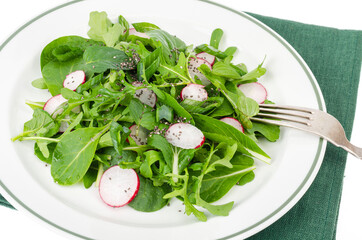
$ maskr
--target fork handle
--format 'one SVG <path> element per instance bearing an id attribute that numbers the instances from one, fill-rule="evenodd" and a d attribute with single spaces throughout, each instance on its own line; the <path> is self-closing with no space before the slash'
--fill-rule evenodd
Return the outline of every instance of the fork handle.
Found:
<path id="1" fill-rule="evenodd" d="M 348 142 L 344 145 L 346 146 L 340 146 L 350 153 L 356 157 L 362 160 L 362 148 L 357 147 L 349 142 Z"/>

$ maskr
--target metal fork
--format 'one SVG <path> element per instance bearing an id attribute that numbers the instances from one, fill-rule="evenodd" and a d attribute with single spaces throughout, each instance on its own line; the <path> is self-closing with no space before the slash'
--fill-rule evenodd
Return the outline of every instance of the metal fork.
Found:
<path id="1" fill-rule="evenodd" d="M 347 140 L 344 129 L 338 120 L 330 114 L 316 109 L 312 109 L 301 107 L 285 106 L 270 104 L 260 104 L 259 106 L 260 112 L 255 116 L 250 119 L 255 121 L 294 128 L 316 134 L 324 138 L 335 145 L 344 149 L 356 157 L 362 160 L 362 148 L 356 147 Z"/>

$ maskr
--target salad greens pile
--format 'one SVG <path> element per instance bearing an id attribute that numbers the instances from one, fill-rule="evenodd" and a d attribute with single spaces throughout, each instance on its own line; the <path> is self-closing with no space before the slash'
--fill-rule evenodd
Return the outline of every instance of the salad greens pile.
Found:
<path id="1" fill-rule="evenodd" d="M 105 12 L 91 12 L 88 33 L 89 39 L 78 36 L 66 36 L 53 40 L 42 50 L 40 64 L 43 77 L 32 82 L 33 87 L 48 90 L 52 96 L 61 95 L 66 101 L 57 108 L 53 115 L 45 111 L 43 102 L 26 102 L 34 111 L 32 119 L 26 122 L 22 133 L 11 140 L 35 140 L 34 153 L 39 159 L 51 165 L 51 174 L 57 184 L 64 185 L 71 185 L 83 182 L 85 189 L 97 184 L 103 172 L 112 166 L 118 165 L 122 168 L 133 168 L 137 173 L 140 180 L 139 192 L 129 206 L 139 211 L 151 212 L 162 209 L 174 196 L 184 202 L 186 215 L 194 214 L 200 221 L 206 221 L 206 215 L 197 206 L 204 208 L 214 215 L 227 216 L 232 208 L 234 202 L 218 205 L 212 203 L 222 198 L 235 185 L 240 186 L 254 180 L 254 157 L 268 163 L 270 158 L 258 145 L 258 138 L 263 137 L 270 141 L 276 141 L 279 136 L 279 127 L 253 122 L 249 119 L 259 112 L 258 103 L 244 95 L 238 88 L 238 84 L 254 82 L 266 72 L 261 63 L 255 70 L 248 71 L 245 65 L 231 63 L 237 47 L 230 47 L 225 50 L 218 48 L 224 32 L 220 29 L 216 29 L 212 32 L 210 42 L 195 47 L 170 34 L 151 23 L 142 22 L 130 24 L 124 17 L 120 16 L 115 24 L 110 20 Z M 201 130 L 205 137 L 205 142 L 201 147 L 194 149 L 184 149 L 174 146 L 168 142 L 164 135 L 169 126 L 178 122 L 189 123 Z M 208 80 L 206 84 L 199 77 L 190 75 L 189 62 L 201 51 L 217 57 L 212 67 L 203 64 L 197 68 Z M 179 98 L 182 88 L 192 83 L 203 84 L 209 98 L 204 101 Z M 84 71 L 87 80 L 74 91 L 62 86 L 67 75 L 77 70 Z M 223 117 L 232 117 L 239 120 L 245 129 L 244 133 L 219 120 Z M 130 127 L 135 125 L 146 134 L 147 140 L 140 144 L 131 133 Z M 144 102 L 137 94 L 141 90 L 148 90 L 155 95 L 156 102 Z"/>

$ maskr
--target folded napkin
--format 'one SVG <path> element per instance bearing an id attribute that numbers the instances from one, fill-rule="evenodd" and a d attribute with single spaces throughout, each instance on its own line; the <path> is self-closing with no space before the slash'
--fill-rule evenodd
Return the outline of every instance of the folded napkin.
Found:
<path id="1" fill-rule="evenodd" d="M 305 24 L 250 14 L 273 29 L 292 45 L 303 58 L 314 74 L 320 86 L 326 103 L 327 111 L 338 119 L 344 127 L 347 137 L 350 138 L 354 117 L 362 58 L 362 31 L 342 30 Z M 328 143 L 326 153 L 320 170 L 315 180 L 309 189 L 299 202 L 286 214 L 280 219 L 269 227 L 247 240 L 256 240 L 261 239 L 266 240 L 324 240 L 335 239 L 337 221 L 341 196 L 347 152 Z"/>
<path id="2" fill-rule="evenodd" d="M 341 30 L 304 24 L 251 14 L 253 16 L 272 28 L 288 41 L 299 53 L 310 67 L 316 77 L 324 95 L 328 111 L 330 113 L 340 120 L 346 131 L 347 136 L 350 137 L 353 123 L 362 56 L 362 31 Z M 335 238 L 335 233 L 342 187 L 346 156 L 346 152 L 329 144 L 326 153 L 322 166 L 313 184 L 301 200 L 285 215 L 278 221 L 266 229 L 250 238 L 252 240 L 256 239 L 271 240 L 276 239 L 280 240 L 317 239 L 326 240 Z M 0 204 L 8 207 L 12 206 L 0 195 Z"/>

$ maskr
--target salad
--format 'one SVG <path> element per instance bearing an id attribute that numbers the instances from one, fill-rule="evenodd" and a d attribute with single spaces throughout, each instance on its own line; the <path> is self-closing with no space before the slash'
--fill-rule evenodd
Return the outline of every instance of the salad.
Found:
<path id="1" fill-rule="evenodd" d="M 205 210 L 217 216 L 227 216 L 234 203 L 214 204 L 234 187 L 239 187 L 254 180 L 254 158 L 270 164 L 270 157 L 258 145 L 259 137 L 274 142 L 279 138 L 279 127 L 251 121 L 250 118 L 259 112 L 259 103 L 271 103 L 267 98 L 267 91 L 257 80 L 267 72 L 262 63 L 250 72 L 243 63 L 233 63 L 233 57 L 238 48 L 232 47 L 223 50 L 219 47 L 224 32 L 216 28 L 211 34 L 210 42 L 196 46 L 188 45 L 177 37 L 148 22 L 130 23 L 121 15 L 116 22 L 112 22 L 105 12 L 90 12 L 88 38 L 77 36 L 66 36 L 58 38 L 46 45 L 41 54 L 40 64 L 42 77 L 31 82 L 34 87 L 47 90 L 52 95 L 47 102 L 26 102 L 34 111 L 32 119 L 24 123 L 23 132 L 11 140 L 16 141 L 34 140 L 34 154 L 42 161 L 51 165 L 50 170 L 55 183 L 62 185 L 83 184 L 85 188 L 98 187 L 100 198 L 111 207 L 129 206 L 138 211 L 153 212 L 165 207 L 173 197 L 183 201 L 186 215 L 193 215 L 201 221 L 207 221 Z"/>

